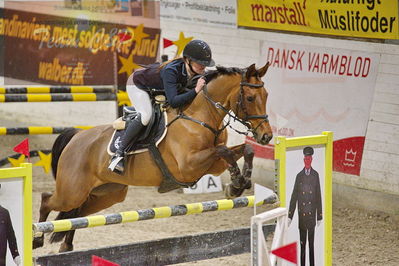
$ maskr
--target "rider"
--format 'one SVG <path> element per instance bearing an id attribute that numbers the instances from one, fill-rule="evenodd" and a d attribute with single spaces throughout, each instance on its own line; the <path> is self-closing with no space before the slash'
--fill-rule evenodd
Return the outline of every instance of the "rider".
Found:
<path id="1" fill-rule="evenodd" d="M 205 84 L 205 78 L 199 78 L 194 89 L 187 89 L 188 81 L 195 76 L 205 74 L 205 67 L 210 67 L 215 65 L 209 45 L 205 42 L 201 40 L 191 40 L 185 47 L 183 51 L 183 57 L 166 62 L 161 65 L 153 64 L 143 69 L 136 71 L 128 78 L 126 89 L 129 97 L 135 108 L 138 113 L 137 117 L 132 121 L 126 129 L 118 148 L 114 155 L 108 168 L 112 171 L 122 175 L 124 171 L 124 162 L 125 150 L 129 144 L 136 138 L 143 127 L 147 126 L 153 113 L 151 99 L 148 93 L 149 89 L 164 90 L 169 105 L 173 108 L 181 107 L 191 102 L 202 89 Z"/>

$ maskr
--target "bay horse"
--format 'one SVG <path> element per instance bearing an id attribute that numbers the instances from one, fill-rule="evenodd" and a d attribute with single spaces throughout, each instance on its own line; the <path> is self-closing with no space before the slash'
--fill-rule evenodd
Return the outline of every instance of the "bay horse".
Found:
<path id="1" fill-rule="evenodd" d="M 176 120 L 168 126 L 168 133 L 158 147 L 169 170 L 179 183 L 193 183 L 206 174 L 220 175 L 226 168 L 230 172 L 232 183 L 226 187 L 226 196 L 230 198 L 240 196 L 244 190 L 251 187 L 250 178 L 254 153 L 252 147 L 246 143 L 227 148 L 227 132 L 224 118 L 227 114 L 248 127 L 258 144 L 267 145 L 272 138 L 272 131 L 266 113 L 266 103 L 268 94 L 261 79 L 267 71 L 269 63 L 257 70 L 254 64 L 244 69 L 219 67 L 207 74 L 208 84 L 195 98 L 192 103 L 182 110 L 187 119 L 174 119 L 180 114 L 176 109 L 167 109 L 168 121 Z M 112 125 L 102 125 L 86 130 L 75 130 L 65 132 L 58 136 L 53 146 L 52 153 L 53 158 L 52 167 L 56 184 L 55 193 L 42 192 L 39 222 L 45 222 L 51 211 L 59 211 L 57 220 L 85 216 L 95 213 L 125 200 L 129 186 L 160 186 L 163 179 L 161 172 L 148 152 L 139 153 L 128 157 L 123 177 L 107 169 L 110 157 L 106 149 L 114 130 Z M 60 252 L 73 250 L 74 231 L 53 233 L 51 243 L 65 239 L 60 248 Z M 33 244 L 34 248 L 43 246 L 44 235 L 34 237 Z M 242 174 L 236 161 L 244 155 L 244 164 Z"/>

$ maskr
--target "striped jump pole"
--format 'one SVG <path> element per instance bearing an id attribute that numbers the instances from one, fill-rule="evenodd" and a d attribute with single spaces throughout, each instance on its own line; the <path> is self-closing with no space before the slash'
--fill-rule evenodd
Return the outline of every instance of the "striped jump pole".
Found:
<path id="1" fill-rule="evenodd" d="M 53 102 L 76 101 L 112 101 L 125 102 L 129 101 L 127 93 L 122 91 L 117 93 L 80 93 L 58 94 L 0 94 L 0 102 Z"/>
<path id="2" fill-rule="evenodd" d="M 20 94 L 43 93 L 114 93 L 117 91 L 114 86 L 57 86 L 53 86 L 49 87 L 45 86 L 31 86 L 27 87 L 0 87 L 0 94 Z"/>
<path id="3" fill-rule="evenodd" d="M 66 130 L 74 128 L 87 130 L 85 129 L 89 129 L 95 127 L 93 126 L 84 126 L 62 127 L 37 127 L 31 126 L 33 127 L 8 127 L 10 128 L 4 127 L 0 127 L 0 135 L 28 135 L 49 134 L 59 134 Z"/>
<path id="4" fill-rule="evenodd" d="M 100 215 L 77 218 L 36 223 L 33 224 L 33 231 L 36 236 L 40 236 L 44 233 L 69 231 L 77 229 L 131 222 L 176 216 L 195 214 L 214 211 L 228 210 L 238 208 L 254 206 L 254 196 L 249 196 L 245 197 L 241 197 L 229 200 L 229 199 L 218 200 L 180 205 L 147 209 L 135 211 L 130 211 L 104 215 Z M 256 204 L 258 206 L 266 204 L 272 204 L 277 203 L 278 199 L 275 194 Z"/>

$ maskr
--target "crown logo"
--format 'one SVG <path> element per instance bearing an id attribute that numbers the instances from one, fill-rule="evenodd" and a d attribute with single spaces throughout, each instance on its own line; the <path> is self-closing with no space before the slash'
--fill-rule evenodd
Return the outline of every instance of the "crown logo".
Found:
<path id="1" fill-rule="evenodd" d="M 354 162 L 355 162 L 357 152 L 354 152 L 351 148 L 350 150 L 346 150 L 345 153 L 345 162 L 343 164 L 346 166 L 354 167 L 355 166 Z"/>

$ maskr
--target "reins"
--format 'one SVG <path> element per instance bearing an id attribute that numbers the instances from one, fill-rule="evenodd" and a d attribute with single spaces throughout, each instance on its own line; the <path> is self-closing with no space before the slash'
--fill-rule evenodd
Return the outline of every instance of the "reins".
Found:
<path id="1" fill-rule="evenodd" d="M 265 122 L 268 122 L 268 115 L 248 115 L 246 107 L 243 98 L 244 96 L 243 91 L 244 93 L 243 87 L 246 86 L 257 89 L 263 87 L 265 83 L 257 84 L 244 82 L 244 72 L 241 72 L 242 76 L 240 84 L 240 95 L 237 104 L 237 113 L 240 108 L 245 115 L 245 118 L 241 119 L 236 114 L 232 114 L 232 112 L 224 107 L 220 102 L 216 102 L 212 99 L 208 93 L 207 86 L 205 85 L 202 91 L 204 96 L 206 100 L 212 104 L 215 108 L 223 111 L 229 118 L 226 124 L 223 125 L 220 129 L 216 129 L 211 126 L 205 122 L 196 119 L 188 116 L 183 113 L 182 110 L 179 110 L 179 114 L 171 121 L 165 126 L 168 127 L 173 123 L 180 118 L 194 122 L 208 129 L 215 135 L 214 144 L 216 144 L 218 138 L 225 128 L 228 126 L 236 132 L 240 134 L 246 135 L 250 132 L 255 132 L 260 125 Z M 230 125 L 231 118 L 239 122 L 247 128 L 247 132 L 240 131 L 236 129 Z M 252 119 L 264 119 L 253 129 L 251 129 L 251 125 L 248 121 Z"/>

